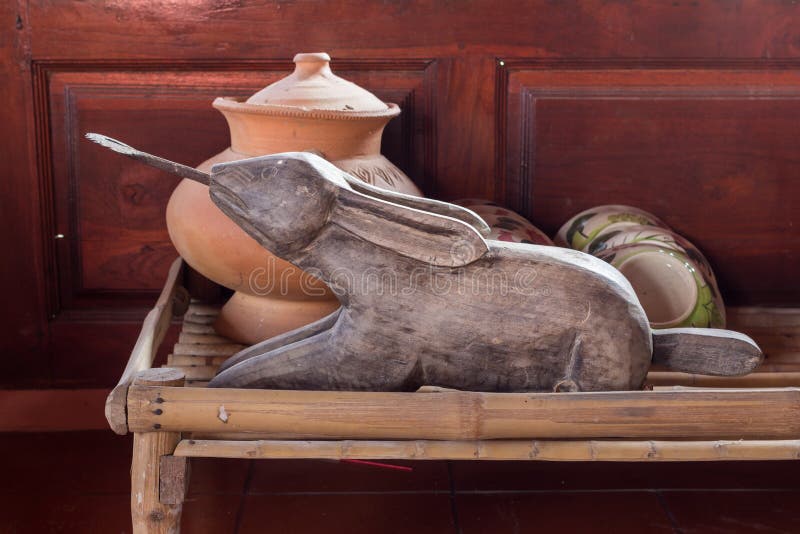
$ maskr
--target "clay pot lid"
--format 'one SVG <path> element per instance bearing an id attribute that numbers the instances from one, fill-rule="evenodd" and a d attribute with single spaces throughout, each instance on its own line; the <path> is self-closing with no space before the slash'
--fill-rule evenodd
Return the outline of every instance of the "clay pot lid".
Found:
<path id="1" fill-rule="evenodd" d="M 300 116 L 316 118 L 335 118 L 392 117 L 400 113 L 398 105 L 384 103 L 373 94 L 355 84 L 335 75 L 330 69 L 330 55 L 324 53 L 299 53 L 294 56 L 295 69 L 292 74 L 262 89 L 243 102 L 239 99 L 225 97 L 216 99 L 213 106 L 222 110 L 234 110 L 288 116 Z"/>

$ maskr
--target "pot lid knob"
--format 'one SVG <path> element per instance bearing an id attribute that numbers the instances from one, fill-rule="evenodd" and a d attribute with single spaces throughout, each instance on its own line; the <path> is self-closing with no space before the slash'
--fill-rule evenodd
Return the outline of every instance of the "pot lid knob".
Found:
<path id="1" fill-rule="evenodd" d="M 317 53 L 299 53 L 294 56 L 295 69 L 292 74 L 268 86 L 247 99 L 248 104 L 289 107 L 307 110 L 323 110 L 343 112 L 384 112 L 390 108 L 373 94 L 355 84 L 335 75 L 330 68 L 330 56 L 322 51 Z"/>
<path id="2" fill-rule="evenodd" d="M 311 76 L 315 74 L 321 75 L 332 74 L 330 67 L 331 58 L 326 52 L 319 52 L 317 53 L 299 53 L 294 56 L 293 61 L 295 64 L 295 72 L 307 76 Z"/>

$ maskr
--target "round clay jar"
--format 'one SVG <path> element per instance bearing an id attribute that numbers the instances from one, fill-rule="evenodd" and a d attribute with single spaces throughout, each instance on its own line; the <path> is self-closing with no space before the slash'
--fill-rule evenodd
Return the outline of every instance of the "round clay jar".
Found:
<path id="1" fill-rule="evenodd" d="M 420 191 L 406 175 L 380 154 L 381 137 L 386 123 L 401 112 L 397 105 L 384 103 L 371 93 L 333 74 L 330 68 L 330 57 L 324 53 L 295 55 L 295 71 L 289 76 L 261 90 L 246 100 L 225 97 L 217 98 L 212 105 L 226 117 L 231 135 L 231 146 L 200 165 L 198 169 L 208 172 L 214 164 L 281 152 L 315 150 L 344 170 L 373 185 L 413 195 L 421 195 Z M 316 320 L 330 313 L 338 304 L 335 297 L 323 283 L 267 251 L 219 210 L 210 199 L 207 186 L 184 179 L 174 191 L 167 206 L 167 225 L 173 244 L 189 265 L 209 279 L 250 298 L 235 296 L 223 307 L 216 326 L 219 332 L 239 342 L 252 344 Z"/>

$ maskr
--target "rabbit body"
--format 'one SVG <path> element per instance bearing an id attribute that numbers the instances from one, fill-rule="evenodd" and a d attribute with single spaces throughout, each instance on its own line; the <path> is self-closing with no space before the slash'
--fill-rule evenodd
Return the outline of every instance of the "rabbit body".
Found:
<path id="1" fill-rule="evenodd" d="M 643 384 L 652 356 L 652 338 L 647 319 L 630 285 L 613 267 L 586 254 L 558 248 L 482 240 L 477 229 L 462 221 L 383 201 L 355 191 L 334 167 L 306 153 L 295 160 L 286 155 L 262 157 L 257 172 L 244 172 L 241 167 L 215 169 L 210 193 L 220 207 L 236 220 L 247 219 L 242 226 L 274 253 L 323 279 L 338 296 L 343 307 L 319 328 L 302 329 L 252 347 L 229 359 L 209 386 L 296 389 L 405 391 L 428 385 L 480 391 L 580 391 L 640 389 Z M 270 201 L 253 191 L 254 175 L 271 177 Z M 270 221 L 262 223 L 259 213 L 270 213 Z M 302 224 L 302 231 L 279 227 Z M 395 245 L 387 240 L 412 241 Z M 437 224 L 448 227 L 440 233 Z"/>

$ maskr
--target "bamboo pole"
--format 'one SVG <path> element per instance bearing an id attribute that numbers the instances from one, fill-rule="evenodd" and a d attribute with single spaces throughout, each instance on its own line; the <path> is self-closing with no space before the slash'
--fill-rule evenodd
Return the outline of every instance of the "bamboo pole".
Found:
<path id="1" fill-rule="evenodd" d="M 174 456 L 261 459 L 353 459 L 376 460 L 404 459 L 409 460 L 496 460 L 585 461 L 631 461 L 638 462 L 661 461 L 790 460 L 800 459 L 800 440 L 712 441 L 627 441 L 579 440 L 575 441 L 533 440 L 433 441 L 424 440 L 404 441 L 282 441 L 268 440 L 246 441 L 214 440 L 183 440 L 177 446 Z"/>
<path id="2" fill-rule="evenodd" d="M 153 309 L 147 314 L 138 337 L 119 382 L 107 397 L 105 407 L 105 415 L 111 429 L 116 433 L 122 435 L 127 434 L 126 401 L 128 389 L 136 374 L 151 367 L 156 353 L 166 333 L 172 318 L 175 297 L 181 283 L 183 264 L 182 258 L 177 258 L 171 265 L 166 283 Z"/>
<path id="3" fill-rule="evenodd" d="M 182 503 L 162 504 L 160 496 L 162 457 L 172 454 L 180 439 L 180 433 L 171 431 L 139 432 L 135 431 L 134 435 L 131 471 L 131 513 L 134 534 L 157 534 L 178 533 Z M 161 388 L 181 389 L 184 378 L 182 373 L 173 369 L 146 369 L 138 374 L 132 386 L 140 385 Z"/>
<path id="4" fill-rule="evenodd" d="M 156 426 L 171 431 L 262 433 L 276 439 L 310 437 L 316 439 L 431 439 L 444 440 L 489 439 L 641 438 L 654 439 L 792 439 L 800 437 L 800 388 L 768 389 L 671 390 L 625 392 L 508 394 L 464 392 L 412 393 L 329 392 L 147 387 L 135 385 L 129 391 L 129 426 L 137 431 L 150 431 Z"/>
<path id="5" fill-rule="evenodd" d="M 677 372 L 650 372 L 647 377 L 647 382 L 654 386 L 670 386 L 674 385 L 723 388 L 775 388 L 796 387 L 800 386 L 800 372 L 769 372 L 751 373 L 747 375 L 736 377 L 724 377 L 697 375 Z"/>

